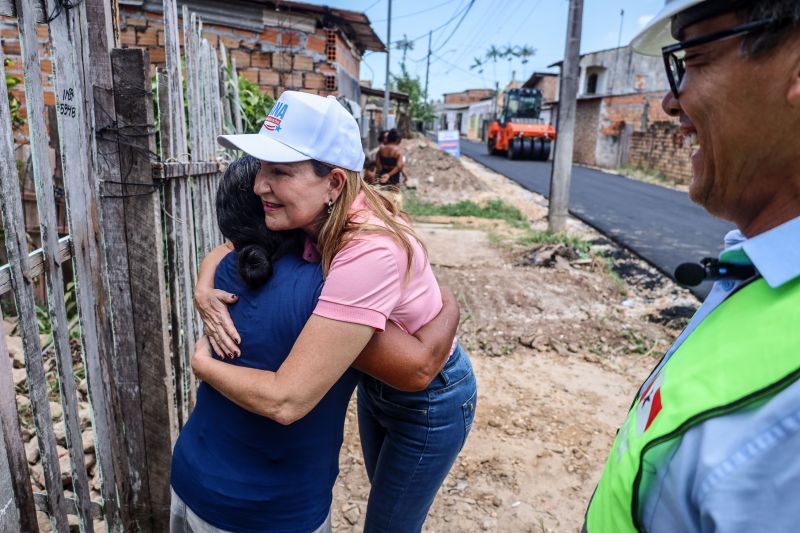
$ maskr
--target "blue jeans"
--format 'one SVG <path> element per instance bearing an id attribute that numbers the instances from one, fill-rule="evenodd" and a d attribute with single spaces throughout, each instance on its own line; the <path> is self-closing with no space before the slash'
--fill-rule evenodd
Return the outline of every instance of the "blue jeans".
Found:
<path id="1" fill-rule="evenodd" d="M 399 391 L 364 375 L 358 389 L 359 432 L 367 471 L 371 486 L 364 531 L 368 533 L 411 533 L 420 531 L 434 498 L 465 442 L 474 418 L 477 396 L 476 380 L 467 353 L 458 345 L 442 370 L 425 391 L 411 393 Z"/>

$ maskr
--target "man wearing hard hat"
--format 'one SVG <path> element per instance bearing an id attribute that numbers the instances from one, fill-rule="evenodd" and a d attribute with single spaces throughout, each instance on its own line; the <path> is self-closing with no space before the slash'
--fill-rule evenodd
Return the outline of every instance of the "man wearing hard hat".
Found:
<path id="1" fill-rule="evenodd" d="M 693 178 L 689 195 L 712 214 L 734 222 L 739 228 L 725 236 L 725 249 L 718 259 L 704 259 L 700 274 L 718 281 L 688 326 L 642 386 L 616 438 L 586 514 L 584 529 L 590 533 L 653 532 L 800 532 L 800 246 L 800 0 L 667 0 L 664 8 L 634 40 L 631 46 L 642 54 L 663 55 L 671 90 L 664 96 L 663 109 L 680 120 L 680 133 L 696 147 L 692 155 Z"/>

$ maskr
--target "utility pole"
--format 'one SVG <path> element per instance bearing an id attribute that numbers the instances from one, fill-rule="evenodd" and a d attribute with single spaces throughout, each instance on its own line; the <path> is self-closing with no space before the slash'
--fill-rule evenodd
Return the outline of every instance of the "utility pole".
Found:
<path id="1" fill-rule="evenodd" d="M 404 39 L 400 40 L 395 43 L 395 47 L 403 50 L 402 64 L 404 68 L 405 66 L 407 51 L 414 48 L 414 42 L 408 40 L 406 34 L 404 34 Z"/>
<path id="2" fill-rule="evenodd" d="M 561 69 L 561 81 L 558 111 L 557 137 L 550 186 L 549 219 L 549 230 L 553 233 L 565 232 L 568 212 L 573 155 L 576 102 L 578 87 L 579 59 L 582 24 L 583 0 L 570 0 L 565 56 Z"/>
<path id="3" fill-rule="evenodd" d="M 620 24 L 618 40 L 618 44 L 617 48 L 621 47 L 622 35 L 623 28 L 624 22 L 624 13 L 625 15 L 624 9 L 621 9 L 620 16 Z"/>
<path id="4" fill-rule="evenodd" d="M 426 65 L 426 74 L 425 89 L 424 93 L 426 103 L 428 100 L 428 92 L 429 72 L 431 52 L 431 45 L 432 31 L 429 31 L 428 49 Z"/>
<path id="5" fill-rule="evenodd" d="M 383 111 L 383 130 L 389 129 L 388 125 L 389 115 L 390 93 L 390 60 L 391 38 L 391 22 L 392 0 L 388 0 L 387 40 L 386 41 L 387 45 L 386 58 L 386 74 Z"/>

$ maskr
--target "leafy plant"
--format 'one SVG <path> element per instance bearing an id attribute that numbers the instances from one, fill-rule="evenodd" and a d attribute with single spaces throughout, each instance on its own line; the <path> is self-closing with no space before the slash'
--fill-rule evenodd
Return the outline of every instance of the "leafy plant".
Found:
<path id="1" fill-rule="evenodd" d="M 264 120 L 268 113 L 274 105 L 274 98 L 268 94 L 262 93 L 259 86 L 255 83 L 242 76 L 238 76 L 239 108 L 242 120 L 243 133 L 258 133 Z M 232 87 L 234 82 L 232 66 L 228 66 L 226 74 L 226 83 Z M 232 100 L 233 91 L 231 89 L 229 98 Z"/>
<path id="2" fill-rule="evenodd" d="M 518 244 L 525 246 L 532 246 L 538 244 L 564 244 L 576 250 L 581 256 L 586 257 L 591 247 L 589 242 L 579 237 L 564 233 L 553 233 L 546 231 L 530 230 L 526 235 L 517 240 Z"/>
<path id="3" fill-rule="evenodd" d="M 401 63 L 401 72 L 399 76 L 394 76 L 391 85 L 391 89 L 407 94 L 409 98 L 409 105 L 408 109 L 409 117 L 412 122 L 428 122 L 433 121 L 436 117 L 431 104 L 426 101 L 427 96 L 422 88 L 421 83 L 418 77 L 412 78 L 406 68 L 405 63 Z"/>
<path id="4" fill-rule="evenodd" d="M 8 91 L 8 99 L 11 116 L 11 120 L 12 130 L 17 131 L 24 123 L 24 119 L 21 114 L 22 102 L 15 96 L 11 92 L 12 89 L 21 83 L 20 79 L 10 74 L 6 70 L 5 75 L 5 79 Z M 3 65 L 7 68 L 13 65 L 13 63 L 10 59 L 6 58 Z"/>

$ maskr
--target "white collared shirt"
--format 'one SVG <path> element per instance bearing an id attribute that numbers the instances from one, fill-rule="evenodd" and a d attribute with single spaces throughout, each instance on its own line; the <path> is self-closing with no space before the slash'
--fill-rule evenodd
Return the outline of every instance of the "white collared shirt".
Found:
<path id="1" fill-rule="evenodd" d="M 656 472 L 656 480 L 646 494 L 640 495 L 642 524 L 648 532 L 779 532 L 800 530 L 800 507 L 797 503 L 800 492 L 800 381 L 759 404 L 724 416 L 713 418 L 690 429 L 674 446 Z M 748 240 L 737 230 L 728 233 L 720 261 L 741 264 L 752 264 L 771 287 L 776 288 L 800 276 L 800 216 Z M 700 308 L 659 365 L 658 370 L 703 320 L 741 285 L 743 281 L 723 280 L 717 282 Z"/>

